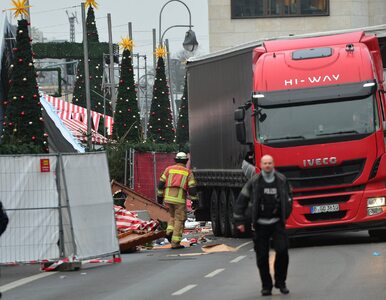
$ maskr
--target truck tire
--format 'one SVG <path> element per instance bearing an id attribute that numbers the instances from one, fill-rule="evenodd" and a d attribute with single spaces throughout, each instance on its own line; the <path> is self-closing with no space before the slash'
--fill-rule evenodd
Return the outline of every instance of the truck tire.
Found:
<path id="1" fill-rule="evenodd" d="M 372 230 L 369 230 L 368 232 L 371 238 L 372 237 L 376 238 L 382 241 L 386 241 L 386 229 L 376 229 Z"/>
<path id="2" fill-rule="evenodd" d="M 220 216 L 219 215 L 220 220 L 220 224 L 221 232 L 224 237 L 228 237 L 231 236 L 230 225 L 229 220 L 228 201 L 226 190 L 223 187 L 220 192 L 219 198 Z"/>
<path id="3" fill-rule="evenodd" d="M 210 203 L 210 214 L 212 227 L 212 231 L 215 236 L 219 236 L 221 235 L 221 231 L 219 219 L 219 204 L 217 191 L 214 189 L 213 189 L 211 194 Z"/>
<path id="4" fill-rule="evenodd" d="M 233 209 L 235 205 L 236 201 L 235 193 L 236 195 L 237 193 L 233 189 L 229 189 L 228 194 L 228 214 L 230 230 L 230 235 L 233 237 L 241 237 L 242 235 L 235 225 L 233 217 Z"/>

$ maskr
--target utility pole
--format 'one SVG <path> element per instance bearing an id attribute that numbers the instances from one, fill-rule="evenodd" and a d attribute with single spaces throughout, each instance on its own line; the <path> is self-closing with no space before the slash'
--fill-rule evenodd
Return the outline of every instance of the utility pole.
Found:
<path id="1" fill-rule="evenodd" d="M 91 108 L 90 91 L 89 68 L 88 42 L 87 39 L 86 19 L 85 8 L 85 4 L 83 1 L 81 4 L 82 17 L 83 37 L 84 62 L 85 74 L 85 86 L 86 98 L 87 120 L 87 139 L 88 151 L 91 151 L 92 147 L 91 124 Z"/>
<path id="2" fill-rule="evenodd" d="M 28 26 L 29 37 L 32 38 L 32 29 L 30 24 L 31 24 L 30 8 L 29 1 L 30 0 L 26 0 L 27 12 L 27 14 L 26 19 L 29 25 Z M 32 44 L 31 47 L 32 49 Z"/>
<path id="3" fill-rule="evenodd" d="M 111 15 L 110 13 L 107 14 L 108 24 L 109 44 L 109 48 L 110 68 L 110 85 L 111 103 L 113 112 L 113 116 L 114 115 L 116 104 L 115 82 L 114 69 L 114 60 L 113 53 L 112 34 Z"/>
<path id="4" fill-rule="evenodd" d="M 173 125 L 175 129 L 176 127 L 176 104 L 174 100 L 174 96 L 172 86 L 171 70 L 170 65 L 170 58 L 169 43 L 168 39 L 165 39 L 165 43 L 167 54 L 167 59 L 168 75 L 168 79 L 170 94 L 171 107 L 172 111 L 173 119 Z"/>
<path id="5" fill-rule="evenodd" d="M 155 71 L 156 68 L 156 57 L 155 52 L 157 47 L 156 44 L 156 29 L 153 28 L 152 30 L 153 40 L 153 67 Z"/>

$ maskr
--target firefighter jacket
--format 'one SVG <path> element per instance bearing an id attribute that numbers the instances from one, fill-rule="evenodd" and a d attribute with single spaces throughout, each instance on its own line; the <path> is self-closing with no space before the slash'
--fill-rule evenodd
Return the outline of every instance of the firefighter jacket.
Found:
<path id="1" fill-rule="evenodd" d="M 160 177 L 158 188 L 157 197 L 163 197 L 166 203 L 181 204 L 186 204 L 186 199 L 188 193 L 192 201 L 198 200 L 197 195 L 196 181 L 191 170 L 187 169 L 184 164 L 177 163 L 177 164 L 167 167 Z"/>
<path id="2" fill-rule="evenodd" d="M 235 223 L 238 224 L 248 222 L 256 223 L 259 217 L 259 208 L 261 200 L 261 195 L 259 186 L 262 184 L 263 179 L 261 174 L 256 174 L 251 178 L 249 179 L 242 189 L 237 199 L 233 215 Z M 275 180 L 277 180 L 277 185 L 280 203 L 280 220 L 284 225 L 292 210 L 292 190 L 285 176 L 275 170 Z"/>

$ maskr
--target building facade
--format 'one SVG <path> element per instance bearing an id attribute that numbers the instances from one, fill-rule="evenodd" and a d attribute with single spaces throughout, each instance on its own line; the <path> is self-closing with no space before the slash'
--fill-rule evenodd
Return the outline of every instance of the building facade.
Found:
<path id="1" fill-rule="evenodd" d="M 209 44 L 210 52 L 213 52 L 263 38 L 269 38 L 289 35 L 357 28 L 383 24 L 386 24 L 386 0 L 208 0 L 209 34 Z"/>

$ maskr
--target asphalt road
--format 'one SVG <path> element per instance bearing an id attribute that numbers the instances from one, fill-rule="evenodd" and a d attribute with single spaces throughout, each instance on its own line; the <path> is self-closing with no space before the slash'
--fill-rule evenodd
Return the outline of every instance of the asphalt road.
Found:
<path id="1" fill-rule="evenodd" d="M 84 265 L 80 271 L 43 273 L 39 272 L 39 266 L 2 267 L 0 288 L 3 292 L 3 299 L 26 299 L 30 300 L 67 299 L 103 299 L 107 300 L 124 299 L 148 300 L 153 299 L 176 299 L 193 300 L 202 299 L 245 300 L 261 298 L 265 299 L 332 300 L 382 300 L 386 299 L 386 242 L 378 242 L 368 237 L 367 232 L 345 233 L 292 240 L 290 252 L 290 265 L 287 284 L 291 292 L 289 295 L 282 295 L 275 289 L 272 297 L 260 297 L 260 284 L 255 262 L 255 255 L 248 239 L 218 239 L 213 242 L 240 248 L 235 252 L 227 252 L 202 255 L 193 255 L 202 252 L 200 246 L 179 250 L 147 250 L 135 253 L 122 255 L 123 263 L 111 265 Z M 177 256 L 191 252 L 193 256 Z"/>

